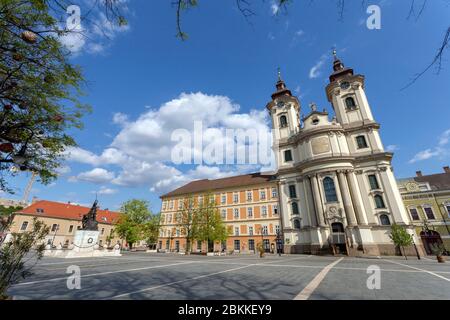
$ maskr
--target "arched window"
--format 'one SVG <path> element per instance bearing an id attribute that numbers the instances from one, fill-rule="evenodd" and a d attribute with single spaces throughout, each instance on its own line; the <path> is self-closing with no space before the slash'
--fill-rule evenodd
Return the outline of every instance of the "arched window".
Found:
<path id="1" fill-rule="evenodd" d="M 292 205 L 292 214 L 294 215 L 298 215 L 299 213 L 298 205 L 297 202 L 293 202 Z"/>
<path id="2" fill-rule="evenodd" d="M 333 179 L 329 177 L 327 177 L 323 179 L 323 185 L 325 193 L 325 197 L 327 202 L 336 202 L 337 200 L 337 198 L 335 186 Z"/>
<path id="3" fill-rule="evenodd" d="M 390 225 L 390 221 L 389 217 L 385 214 L 381 214 L 383 215 L 380 215 L 380 219 L 381 225 Z"/>
<path id="4" fill-rule="evenodd" d="M 296 229 L 300 229 L 301 227 L 300 221 L 297 219 L 295 219 L 294 222 L 294 228 Z"/>
<path id="5" fill-rule="evenodd" d="M 347 109 L 352 110 L 356 109 L 356 104 L 354 98 L 350 97 L 347 97 L 345 100 L 345 102 Z"/>
<path id="6" fill-rule="evenodd" d="M 287 119 L 285 115 L 282 115 L 280 118 L 280 127 L 287 127 Z"/>
<path id="7" fill-rule="evenodd" d="M 385 208 L 385 204 L 383 199 L 381 195 L 375 195 L 374 198 L 376 206 L 376 208 Z"/>

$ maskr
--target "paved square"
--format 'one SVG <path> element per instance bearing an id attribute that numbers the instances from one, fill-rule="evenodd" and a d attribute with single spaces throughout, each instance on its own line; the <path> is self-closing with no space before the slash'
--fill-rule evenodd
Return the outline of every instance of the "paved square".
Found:
<path id="1" fill-rule="evenodd" d="M 134 253 L 126 253 L 121 257 L 69 259 L 44 258 L 35 266 L 34 275 L 11 288 L 8 293 L 18 299 L 266 299 L 434 299 L 450 299 L 450 262 L 439 264 L 430 258 L 405 260 L 399 257 L 390 257 L 378 259 L 327 257 L 301 255 L 267 256 L 261 259 L 254 255 L 241 255 L 221 257 L 212 257 L 193 255 Z M 70 290 L 67 286 L 68 273 L 67 268 L 72 265 L 79 266 L 81 273 L 81 288 Z M 380 289 L 370 290 L 367 286 L 367 280 L 372 274 L 367 272 L 367 268 L 374 265 L 380 267 L 381 281 Z"/>

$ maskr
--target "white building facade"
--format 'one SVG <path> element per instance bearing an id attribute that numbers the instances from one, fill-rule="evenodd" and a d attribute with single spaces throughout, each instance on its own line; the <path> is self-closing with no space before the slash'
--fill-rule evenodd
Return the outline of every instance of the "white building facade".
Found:
<path id="1" fill-rule="evenodd" d="M 393 154 L 385 151 L 379 133 L 380 126 L 375 120 L 365 93 L 365 76 L 354 74 L 352 69 L 345 67 L 335 54 L 333 66 L 334 71 L 326 88 L 327 97 L 333 108 L 335 115 L 330 120 L 330 115 L 325 111 L 319 111 L 313 103 L 309 114 L 300 119 L 301 105 L 297 98 L 293 96 L 279 75 L 276 90 L 267 106 L 272 120 L 274 132 L 274 149 L 278 169 L 277 174 L 280 196 L 281 220 L 286 253 L 310 253 L 314 254 L 333 251 L 350 255 L 381 255 L 394 254 L 396 250 L 389 236 L 392 223 L 403 225 L 413 237 L 420 253 L 422 248 L 403 204 L 391 166 Z"/>

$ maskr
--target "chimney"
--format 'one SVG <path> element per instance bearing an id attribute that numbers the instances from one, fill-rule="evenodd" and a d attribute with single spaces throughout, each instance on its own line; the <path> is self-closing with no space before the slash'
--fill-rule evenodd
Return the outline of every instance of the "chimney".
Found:
<path id="1" fill-rule="evenodd" d="M 422 171 L 416 171 L 416 176 L 418 177 L 422 177 L 423 176 Z"/>
<path id="2" fill-rule="evenodd" d="M 446 167 L 443 167 L 445 173 L 450 173 L 450 167 L 448 166 L 444 166 Z"/>

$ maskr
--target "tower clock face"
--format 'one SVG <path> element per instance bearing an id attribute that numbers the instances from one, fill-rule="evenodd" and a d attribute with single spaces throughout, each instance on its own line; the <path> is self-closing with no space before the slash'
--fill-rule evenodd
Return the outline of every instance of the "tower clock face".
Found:
<path id="1" fill-rule="evenodd" d="M 345 90 L 349 88 L 350 87 L 350 83 L 348 82 L 342 82 L 340 86 L 341 88 L 341 89 Z"/>
<path id="2" fill-rule="evenodd" d="M 286 104 L 282 101 L 278 101 L 277 104 L 278 107 L 284 107 L 285 105 Z"/>

